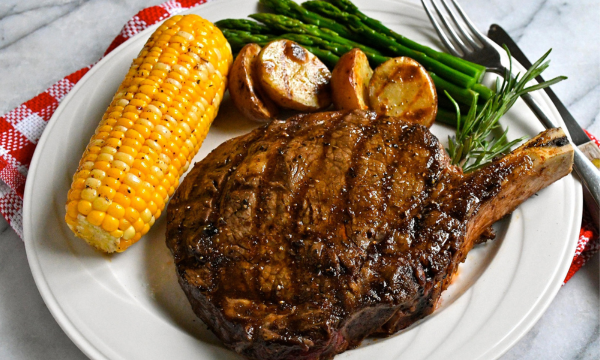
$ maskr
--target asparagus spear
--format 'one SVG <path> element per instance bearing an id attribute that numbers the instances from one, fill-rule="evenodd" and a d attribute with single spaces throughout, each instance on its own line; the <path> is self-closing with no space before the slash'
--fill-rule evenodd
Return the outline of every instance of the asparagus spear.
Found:
<path id="1" fill-rule="evenodd" d="M 472 86 L 472 90 L 476 92 L 480 95 L 480 99 L 482 99 L 486 101 L 492 97 L 492 96 L 496 93 L 486 86 L 480 83 L 477 83 Z"/>
<path id="2" fill-rule="evenodd" d="M 399 43 L 414 50 L 422 52 L 431 57 L 443 63 L 480 80 L 486 71 L 485 67 L 445 53 L 437 51 L 426 46 L 420 44 L 407 38 L 402 35 L 395 32 L 387 27 L 379 21 L 368 16 L 363 13 L 349 0 L 326 0 L 340 9 L 346 12 L 356 16 L 365 24 L 375 30 L 392 37 Z"/>
<path id="3" fill-rule="evenodd" d="M 220 28 L 224 35 L 227 39 L 234 53 L 238 52 L 246 45 L 250 43 L 255 43 L 261 46 L 264 46 L 270 42 L 277 39 L 276 35 L 266 34 L 253 34 L 247 31 L 224 28 Z"/>
<path id="4" fill-rule="evenodd" d="M 335 21 L 315 13 L 309 11 L 293 1 L 289 0 L 259 0 L 259 3 L 264 5 L 274 10 L 278 14 L 287 16 L 318 27 L 330 29 L 338 34 L 342 37 L 358 41 L 360 41 L 360 38 L 354 35 L 349 29 Z"/>
<path id="5" fill-rule="evenodd" d="M 251 20 L 243 19 L 224 19 L 219 21 L 215 22 L 215 25 L 221 29 L 230 29 L 247 31 L 253 34 L 264 34 L 268 35 L 273 34 L 274 31 L 267 26 L 261 24 Z"/>
<path id="6" fill-rule="evenodd" d="M 364 24 L 357 16 L 344 12 L 333 5 L 322 1 L 308 1 L 301 5 L 321 15 L 327 16 L 345 25 L 354 33 L 362 37 L 362 42 L 367 42 L 372 44 L 379 49 L 386 50 L 386 55 L 401 56 L 407 56 L 416 60 L 420 63 L 428 70 L 434 72 L 445 79 L 465 88 L 471 88 L 479 79 L 468 75 L 452 68 L 428 56 L 422 52 L 413 50 L 396 42 L 393 38 L 378 32 Z M 291 1 L 289 0 L 270 0 L 273 1 Z"/>
<path id="7" fill-rule="evenodd" d="M 436 117 L 436 122 L 441 123 L 445 123 L 443 124 L 449 125 L 455 128 L 457 124 L 457 120 L 456 113 L 457 112 L 449 110 L 445 108 L 441 108 L 438 104 L 438 107 Z"/>
<path id="8" fill-rule="evenodd" d="M 355 17 L 349 21 L 357 21 L 360 23 L 353 24 L 358 28 L 352 28 L 352 33 L 361 36 L 363 42 L 366 41 L 373 43 L 386 50 L 393 55 L 398 56 L 408 56 L 418 61 L 425 66 L 428 70 L 433 71 L 442 77 L 456 84 L 465 88 L 469 88 L 478 80 L 451 68 L 433 59 L 428 57 L 424 54 L 410 49 L 398 44 L 392 39 L 376 32 L 360 22 L 358 18 Z M 259 0 L 264 4 L 268 6 L 272 6 L 275 10 L 283 12 L 297 20 L 295 27 L 310 26 L 302 23 L 300 20 L 311 21 L 324 25 L 334 24 L 339 25 L 337 21 L 332 21 L 326 22 L 322 19 L 327 19 L 314 12 L 307 11 L 301 12 L 298 4 L 290 0 Z M 271 27 L 277 27 L 277 23 L 283 21 L 290 22 L 290 17 L 281 17 L 281 15 L 261 14 L 250 15 L 261 22 L 265 22 L 266 18 L 261 19 L 257 16 L 266 15 L 272 15 L 271 23 L 265 23 Z M 350 41 L 345 39 L 337 33 L 333 32 L 334 38 L 329 36 L 324 38 L 331 41 L 335 41 L 339 43 L 349 43 Z M 291 31 L 297 33 L 307 33 L 287 27 L 285 31 Z M 351 42 L 357 47 L 364 51 L 369 51 L 362 47 L 357 42 Z M 318 28 L 322 32 L 327 32 L 328 29 Z M 321 36 L 324 34 L 318 34 L 313 32 L 312 35 L 317 36 Z"/>
<path id="9" fill-rule="evenodd" d="M 363 51 L 381 55 L 381 52 L 372 48 L 342 37 L 337 33 L 329 29 L 320 28 L 315 25 L 304 24 L 302 21 L 282 15 L 269 14 L 265 13 L 251 14 L 248 16 L 263 23 L 268 27 L 278 32 L 294 33 L 299 34 L 305 34 L 319 37 L 325 40 L 354 47 L 359 48 Z"/>

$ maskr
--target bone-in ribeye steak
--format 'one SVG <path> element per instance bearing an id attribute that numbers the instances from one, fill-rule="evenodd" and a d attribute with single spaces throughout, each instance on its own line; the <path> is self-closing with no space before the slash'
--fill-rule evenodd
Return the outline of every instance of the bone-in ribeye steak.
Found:
<path id="1" fill-rule="evenodd" d="M 441 294 L 475 242 L 488 233 L 490 226 L 533 194 L 571 171 L 573 151 L 561 129 L 548 130 L 507 156 L 476 172 L 466 175 L 452 165 L 437 138 L 424 127 L 363 111 L 347 113 L 333 112 L 297 116 L 285 122 L 277 121 L 222 144 L 195 166 L 182 183 L 168 207 L 167 245 L 174 255 L 179 281 L 195 312 L 228 347 L 252 359 L 328 359 L 345 350 L 355 347 L 367 336 L 374 333 L 391 334 L 432 313 Z"/>

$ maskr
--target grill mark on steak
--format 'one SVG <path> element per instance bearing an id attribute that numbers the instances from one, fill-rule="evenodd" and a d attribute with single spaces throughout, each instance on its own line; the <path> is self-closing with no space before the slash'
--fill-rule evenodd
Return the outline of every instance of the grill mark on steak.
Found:
<path id="1" fill-rule="evenodd" d="M 269 223 L 265 218 L 269 215 L 267 210 L 268 198 L 274 191 L 273 184 L 282 179 L 288 173 L 283 165 L 283 149 L 291 138 L 289 136 L 285 136 L 279 139 L 279 142 L 271 146 L 272 150 L 266 158 L 265 170 L 259 178 L 258 193 L 256 204 L 256 207 L 253 212 L 254 213 L 253 230 L 254 233 L 264 233 Z"/>
<path id="2" fill-rule="evenodd" d="M 315 178 L 315 174 L 323 168 L 327 155 L 331 148 L 331 141 L 332 135 L 339 127 L 343 122 L 344 117 L 340 114 L 330 119 L 328 125 L 321 134 L 305 134 L 306 137 L 318 138 L 322 139 L 318 159 L 306 169 L 306 174 L 293 196 L 292 205 L 290 216 L 293 225 L 290 230 L 290 234 L 285 234 L 291 237 L 295 234 L 301 235 L 292 242 L 294 257 L 296 259 L 300 259 L 308 257 L 315 239 L 309 236 L 301 231 L 301 223 L 299 219 L 302 208 L 301 204 L 306 198 L 309 187 L 314 184 Z M 305 269 L 293 266 L 292 271 L 296 293 L 295 300 L 302 303 L 309 296 L 301 296 L 297 290 L 301 288 L 310 289 L 315 283 L 298 281 L 304 278 L 297 273 L 307 271 Z M 303 160 L 308 162 L 308 159 Z"/>
<path id="3" fill-rule="evenodd" d="M 345 214 L 351 218 L 348 221 L 353 217 L 350 198 L 350 193 L 353 189 L 357 176 L 359 158 L 363 155 L 362 152 L 368 138 L 366 138 L 375 134 L 369 134 L 373 127 L 369 126 L 368 127 L 360 129 L 360 133 L 355 146 L 350 155 L 350 165 L 344 176 L 344 185 L 342 189 L 342 197 L 339 201 L 336 207 L 336 215 L 333 222 L 336 223 L 346 223 Z M 342 239 L 351 241 L 354 240 L 353 234 L 347 235 L 346 228 L 342 226 L 338 228 L 341 230 Z M 339 266 L 334 269 L 328 271 L 334 276 L 341 270 Z M 354 242 L 355 245 L 360 247 L 360 244 Z"/>
<path id="4" fill-rule="evenodd" d="M 266 159 L 265 169 L 262 174 L 258 179 L 259 183 L 257 191 L 257 197 L 254 208 L 252 210 L 253 217 L 251 234 L 265 234 L 263 227 L 269 224 L 264 224 L 267 213 L 267 197 L 272 192 L 272 188 L 267 188 L 271 181 L 270 179 L 277 169 L 278 157 L 281 157 L 281 149 L 289 138 L 283 137 L 278 138 L 266 151 Z M 255 288 L 259 290 L 259 295 L 268 299 L 273 299 L 273 287 L 268 289 L 261 285 L 261 274 L 258 268 L 254 268 L 254 277 Z M 269 237 L 259 237 L 255 242 L 260 243 L 266 239 L 268 241 Z M 249 235 L 255 238 L 256 235 Z M 267 243 L 262 246 L 268 246 Z"/>
<path id="5" fill-rule="evenodd" d="M 307 174 L 316 172 L 312 170 L 317 170 L 323 167 L 330 145 L 331 137 L 334 131 L 337 130 L 339 125 L 342 124 L 343 116 L 336 116 L 332 121 L 324 134 L 316 135 L 323 139 L 322 144 L 322 151 L 320 152 L 320 156 L 317 163 L 314 167 L 307 169 Z M 301 207 L 300 204 L 300 200 L 304 199 L 310 185 L 314 183 L 314 177 L 311 175 L 304 179 L 293 199 L 293 209 L 292 218 L 297 219 L 300 214 Z M 292 231 L 297 232 L 300 230 L 300 222 L 295 221 Z"/>
<path id="6" fill-rule="evenodd" d="M 345 206 L 344 213 L 345 233 L 361 251 L 360 257 L 372 240 L 381 240 L 381 236 L 377 236 L 378 232 L 384 235 L 385 231 L 378 231 L 379 225 L 382 221 L 380 208 L 386 208 L 387 204 L 382 189 L 378 184 L 384 176 L 382 169 L 387 151 L 383 143 L 383 137 L 385 133 L 384 124 L 388 121 L 383 118 L 378 118 L 375 123 L 363 129 L 364 135 L 354 150 L 352 164 L 346 176 L 347 190 L 344 194 L 345 198 Z M 390 169 L 396 168 L 394 165 L 390 165 Z"/>
<path id="7" fill-rule="evenodd" d="M 448 163 L 448 158 L 438 141 L 425 127 L 406 124 L 395 118 L 378 118 L 371 112 L 356 111 L 349 113 L 321 113 L 295 117 L 285 122 L 277 122 L 221 145 L 192 169 L 174 196 L 168 208 L 167 244 L 175 256 L 179 281 L 195 312 L 227 346 L 253 359 L 329 359 L 335 354 L 358 345 L 363 338 L 374 333 L 390 334 L 431 313 L 458 266 L 474 243 L 492 224 L 538 190 L 568 173 L 572 162 L 572 147 L 546 145 L 565 135 L 558 129 L 548 130 L 513 153 L 472 174 L 466 175 Z"/>

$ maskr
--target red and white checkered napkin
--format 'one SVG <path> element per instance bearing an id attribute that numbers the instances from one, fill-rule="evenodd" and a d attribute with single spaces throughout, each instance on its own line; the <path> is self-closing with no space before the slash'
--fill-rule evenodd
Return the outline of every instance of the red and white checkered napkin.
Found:
<path id="1" fill-rule="evenodd" d="M 53 85 L 49 89 L 17 107 L 0 118 L 0 180 L 0 212 L 22 238 L 22 212 L 24 187 L 30 163 L 38 141 L 47 123 L 63 98 L 84 75 L 90 70 L 93 64 L 67 76 Z M 104 55 L 108 54 L 119 45 L 139 32 L 156 23 L 192 7 L 205 3 L 208 0 L 171 0 L 157 6 L 153 6 L 142 10 L 126 23 L 119 35 L 114 39 Z M 576 253 L 565 283 L 599 249 L 598 232 L 593 226 L 588 215 L 584 214 L 583 222 Z M 595 142 L 600 146 L 600 142 L 594 137 Z"/>

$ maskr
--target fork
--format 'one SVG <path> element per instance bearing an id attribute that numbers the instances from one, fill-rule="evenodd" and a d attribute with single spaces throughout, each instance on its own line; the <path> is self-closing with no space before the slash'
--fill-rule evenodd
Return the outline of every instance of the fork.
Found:
<path id="1" fill-rule="evenodd" d="M 441 41 L 452 55 L 486 67 L 487 71 L 492 72 L 504 77 L 508 74 L 513 77 L 502 64 L 500 58 L 500 53 L 491 43 L 475 26 L 460 6 L 456 0 L 451 0 L 454 11 L 447 0 L 440 0 L 448 15 L 444 16 L 442 12 L 434 0 L 429 0 L 442 23 L 443 27 L 439 24 L 426 0 L 420 0 Z M 600 206 L 600 173 L 597 169 L 578 147 L 574 146 L 574 168 L 585 186 L 591 194 L 597 206 Z M 545 113 L 536 101 L 529 93 L 520 96 L 544 126 L 546 128 L 555 128 L 556 126 Z M 459 21 L 458 15 L 462 20 L 464 24 Z"/>

